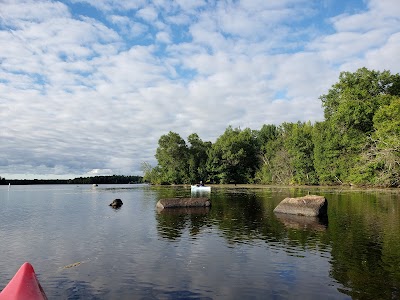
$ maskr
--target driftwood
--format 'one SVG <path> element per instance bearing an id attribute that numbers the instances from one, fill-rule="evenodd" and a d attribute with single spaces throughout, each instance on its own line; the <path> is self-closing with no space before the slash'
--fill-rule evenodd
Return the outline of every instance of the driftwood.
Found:
<path id="1" fill-rule="evenodd" d="M 327 208 L 328 204 L 326 198 L 322 196 L 312 195 L 306 195 L 308 196 L 293 198 L 286 198 L 280 202 L 274 210 L 274 212 L 279 213 L 291 214 L 305 216 L 327 216 Z"/>
<path id="2" fill-rule="evenodd" d="M 158 209 L 171 208 L 193 207 L 207 207 L 211 206 L 211 202 L 209 198 L 166 198 L 158 201 L 156 206 Z"/>

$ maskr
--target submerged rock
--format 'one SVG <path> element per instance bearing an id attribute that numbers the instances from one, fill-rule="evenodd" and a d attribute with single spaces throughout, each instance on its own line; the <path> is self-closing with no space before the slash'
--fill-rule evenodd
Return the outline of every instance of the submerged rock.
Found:
<path id="1" fill-rule="evenodd" d="M 169 208 L 190 207 L 209 207 L 211 206 L 211 202 L 209 198 L 165 198 L 167 199 L 162 199 L 158 201 L 156 207 L 159 209 Z"/>
<path id="2" fill-rule="evenodd" d="M 279 213 L 291 214 L 305 216 L 327 216 L 327 206 L 328 204 L 326 198 L 322 196 L 312 195 L 306 195 L 308 196 L 293 198 L 286 198 L 280 202 L 274 210 L 274 212 Z"/>
<path id="3" fill-rule="evenodd" d="M 120 208 L 123 204 L 122 200 L 120 199 L 117 199 L 113 200 L 114 201 L 110 204 L 108 205 L 111 206 L 113 208 Z"/>

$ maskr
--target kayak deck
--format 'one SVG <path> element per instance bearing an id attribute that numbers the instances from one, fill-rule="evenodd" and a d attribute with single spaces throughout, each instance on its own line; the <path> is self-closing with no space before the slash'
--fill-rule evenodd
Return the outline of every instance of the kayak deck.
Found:
<path id="1" fill-rule="evenodd" d="M 31 264 L 26 261 L 20 268 L 11 280 L 7 285 L 0 293 L 0 300 L 47 300 L 47 297 L 37 278 L 34 270 Z"/>

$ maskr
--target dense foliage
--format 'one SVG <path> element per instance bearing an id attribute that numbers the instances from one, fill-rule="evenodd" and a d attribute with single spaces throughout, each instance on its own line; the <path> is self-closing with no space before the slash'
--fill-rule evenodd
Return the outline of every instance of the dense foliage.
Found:
<path id="1" fill-rule="evenodd" d="M 160 138 L 156 156 L 158 163 L 157 167 L 152 167 L 147 163 L 143 163 L 144 180 L 156 184 L 194 183 L 200 180 L 212 183 L 304 184 L 308 185 L 325 184 L 348 184 L 393 187 L 400 187 L 400 74 L 393 75 L 388 71 L 379 72 L 362 68 L 354 72 L 342 72 L 339 77 L 339 81 L 332 86 L 328 93 L 320 97 L 324 111 L 324 121 L 313 124 L 309 122 L 284 123 L 279 126 L 265 123 L 260 130 L 243 129 L 228 127 L 215 143 L 202 141 L 196 133 L 188 136 L 188 144 L 176 133 L 170 132 Z"/>

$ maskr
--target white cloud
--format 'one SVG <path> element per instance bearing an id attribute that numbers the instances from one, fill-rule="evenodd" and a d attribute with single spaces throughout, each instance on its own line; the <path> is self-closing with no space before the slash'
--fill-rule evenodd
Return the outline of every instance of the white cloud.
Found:
<path id="1" fill-rule="evenodd" d="M 310 50 L 320 53 L 323 58 L 333 64 L 341 65 L 340 70 L 347 70 L 354 71 L 358 68 L 364 66 L 374 68 L 379 70 L 383 69 L 383 64 L 388 69 L 392 69 L 395 73 L 398 69 L 394 61 L 387 55 L 376 56 L 372 53 L 378 53 L 385 54 L 388 48 L 390 52 L 394 52 L 393 45 L 400 28 L 400 21 L 398 17 L 399 8 L 395 7 L 395 1 L 377 1 L 373 0 L 368 2 L 369 10 L 360 12 L 353 15 L 343 14 L 333 18 L 330 20 L 337 31 L 330 35 L 321 37 L 309 45 Z M 394 47 L 398 46 L 395 41 Z"/>
<path id="2" fill-rule="evenodd" d="M 187 11 L 194 11 L 199 8 L 203 7 L 206 5 L 206 1 L 202 0 L 176 0 L 176 2 L 180 7 L 182 10 Z"/>
<path id="3" fill-rule="evenodd" d="M 247 39 L 251 38 L 254 39 L 261 40 L 267 36 L 271 35 L 271 31 L 275 31 L 277 29 L 277 25 L 290 19 L 294 20 L 304 15 L 298 8 L 294 9 L 283 7 L 265 8 L 261 5 L 256 7 L 243 2 L 243 4 L 239 3 L 235 6 L 233 5 L 229 6 L 222 4 L 218 5 L 217 15 L 218 27 L 226 33 L 240 36 Z"/>
<path id="4" fill-rule="evenodd" d="M 372 30 L 376 30 L 376 28 L 380 28 L 382 30 L 386 28 L 390 31 L 396 31 L 396 27 L 393 28 L 392 26 L 398 26 L 399 21 L 398 16 L 400 13 L 400 8 L 399 4 L 397 0 L 372 0 L 367 2 L 368 4 L 369 10 L 365 12 L 361 12 L 357 14 L 351 15 L 348 14 L 340 15 L 332 19 L 332 20 L 337 31 L 353 31 L 362 32 Z"/>
<path id="5" fill-rule="evenodd" d="M 107 12 L 114 11 L 124 11 L 135 10 L 147 4 L 147 0 L 132 0 L 126 1 L 104 0 L 69 0 L 73 3 L 85 3 L 90 5 L 94 7 L 99 10 Z"/>
<path id="6" fill-rule="evenodd" d="M 17 1 L 11 0 L 3 0 L 1 6 L 2 4 L 2 9 L 0 10 L 2 22 L 3 22 L 7 25 L 11 26 L 11 28 L 20 26 L 21 22 L 26 23 L 34 22 L 33 23 L 46 21 L 46 20 L 66 17 L 70 17 L 70 13 L 68 7 L 64 4 L 60 2 L 54 2 L 39 0 L 40 1 L 32 0 Z"/>
<path id="7" fill-rule="evenodd" d="M 60 1 L 3 1 L 1 11 L 0 44 L 7 47 L 0 47 L 0 128 L 0 176 L 10 178 L 20 176 L 72 177 L 100 174 L 140 174 L 140 166 L 143 161 L 155 162 L 154 156 L 159 137 L 171 131 L 177 132 L 184 138 L 195 131 L 204 140 L 214 141 L 229 126 L 258 129 L 264 124 L 321 120 L 323 116 L 319 98 L 337 79 L 340 71 L 348 70 L 353 71 L 362 66 L 380 70 L 387 69 L 393 73 L 400 72 L 400 63 L 395 59 L 400 48 L 400 26 L 396 1 L 368 1 L 366 10 L 359 9 L 356 13 L 342 12 L 329 20 L 315 20 L 318 13 L 309 1 L 219 1 L 210 4 L 203 1 L 148 1 L 76 0 L 72 2 L 97 7 L 89 16 Z M 318 28 L 317 22 L 333 26 L 324 34 Z"/>
<path id="8" fill-rule="evenodd" d="M 370 50 L 366 53 L 365 57 L 365 61 L 359 63 L 363 63 L 369 68 L 379 70 L 377 69 L 394 70 L 400 70 L 400 60 L 393 58 L 397 57 L 400 49 L 400 33 L 395 33 L 388 38 L 388 40 L 379 47 Z"/>
<path id="9" fill-rule="evenodd" d="M 165 32 L 158 32 L 156 35 L 156 40 L 162 43 L 166 43 L 167 44 L 171 42 L 171 39 L 169 33 Z"/>
<path id="10" fill-rule="evenodd" d="M 152 22 L 158 19 L 158 13 L 154 7 L 151 6 L 147 6 L 137 11 L 136 15 L 144 20 L 148 22 Z"/>

